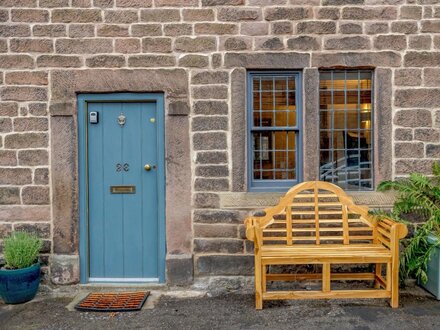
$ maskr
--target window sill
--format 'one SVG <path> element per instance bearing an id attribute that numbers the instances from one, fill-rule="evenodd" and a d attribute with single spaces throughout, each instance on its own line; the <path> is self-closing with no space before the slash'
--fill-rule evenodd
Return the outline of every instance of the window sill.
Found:
<path id="1" fill-rule="evenodd" d="M 285 193 L 277 192 L 228 192 L 220 194 L 220 208 L 241 209 L 248 210 L 263 209 L 270 206 L 276 205 L 279 203 L 279 199 L 285 195 Z M 355 192 L 351 191 L 346 193 L 351 196 L 356 204 L 365 205 L 371 208 L 391 208 L 395 199 L 395 194 L 391 192 L 384 193 L 375 191 L 367 192 Z"/>

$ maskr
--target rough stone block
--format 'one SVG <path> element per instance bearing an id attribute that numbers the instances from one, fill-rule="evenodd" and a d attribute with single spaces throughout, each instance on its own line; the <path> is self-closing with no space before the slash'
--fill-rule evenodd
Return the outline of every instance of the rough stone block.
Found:
<path id="1" fill-rule="evenodd" d="M 112 40 L 107 38 L 97 38 L 95 39 L 57 39 L 55 44 L 56 52 L 63 54 L 86 54 L 107 53 L 111 53 L 113 50 Z"/>
<path id="2" fill-rule="evenodd" d="M 190 113 L 190 109 L 187 101 L 176 100 L 172 100 L 168 105 L 168 115 L 177 116 L 185 116 L 189 114 Z"/>
<path id="3" fill-rule="evenodd" d="M 201 68 L 207 67 L 209 64 L 209 57 L 204 55 L 200 55 L 190 54 L 189 55 L 185 55 L 179 59 L 178 65 L 182 67 L 186 67 Z"/>
<path id="4" fill-rule="evenodd" d="M 252 39 L 251 39 L 247 37 L 223 37 L 225 38 L 221 38 L 220 45 L 220 50 L 233 51 L 250 50 L 252 47 Z"/>
<path id="5" fill-rule="evenodd" d="M 193 33 L 193 26 L 190 24 L 185 24 L 179 23 L 177 24 L 168 24 L 164 25 L 164 34 L 167 36 L 175 36 L 192 35 Z"/>
<path id="6" fill-rule="evenodd" d="M 23 204 L 34 205 L 46 205 L 50 204 L 50 202 L 49 187 L 45 186 L 27 186 L 22 189 L 22 190 L 21 194 L 23 202 Z"/>
<path id="7" fill-rule="evenodd" d="M 0 205 L 15 204 L 19 204 L 21 203 L 20 198 L 20 189 L 17 187 L 0 187 Z M 2 232 L 1 228 L 2 228 L 0 224 L 0 233 Z M 0 235 L 0 237 L 5 237 L 3 236 Z"/>
<path id="8" fill-rule="evenodd" d="M 272 34 L 281 35 L 285 34 L 289 34 L 289 35 L 293 33 L 293 29 L 292 24 L 290 21 L 276 21 L 272 23 L 271 24 L 271 30 Z"/>
<path id="9" fill-rule="evenodd" d="M 195 175 L 201 177 L 226 177 L 229 175 L 229 171 L 228 166 L 222 165 L 207 165 L 203 166 L 197 166 L 195 171 Z"/>
<path id="10" fill-rule="evenodd" d="M 416 52 L 408 51 L 404 56 L 404 65 L 408 67 L 433 67 L 440 66 L 440 52 L 426 52 L 428 51 L 420 52 Z"/>
<path id="11" fill-rule="evenodd" d="M 342 21 L 339 25 L 339 32 L 343 34 L 362 34 L 363 31 L 362 24 L 358 23 L 348 22 L 342 23 Z"/>
<path id="12" fill-rule="evenodd" d="M 405 142 L 401 142 L 399 143 L 395 143 L 394 154 L 396 158 L 423 158 L 424 156 L 424 145 L 422 142 L 414 143 L 416 142 L 403 143 Z"/>
<path id="13" fill-rule="evenodd" d="M 198 238 L 216 238 L 220 237 L 231 238 L 237 238 L 237 225 L 213 224 L 215 225 L 209 224 L 194 224 L 194 236 Z"/>
<path id="14" fill-rule="evenodd" d="M 37 67 L 48 67 L 65 68 L 70 67 L 74 68 L 79 67 L 82 65 L 82 59 L 76 56 L 53 55 L 42 55 L 37 58 Z"/>
<path id="15" fill-rule="evenodd" d="M 18 132 L 35 131 L 48 131 L 48 119 L 46 118 L 14 118 L 14 131 Z"/>
<path id="16" fill-rule="evenodd" d="M 360 53 L 356 52 L 327 53 L 320 53 L 312 54 L 312 67 L 335 67 L 339 66 L 352 67 L 363 67 L 367 66 L 380 67 L 398 67 L 401 63 L 401 56 L 397 53 L 389 51 L 384 51 L 380 52 L 364 52 Z"/>
<path id="17" fill-rule="evenodd" d="M 48 138 L 47 133 L 19 133 L 15 134 L 10 134 L 5 137 L 5 143 L 4 141 L 5 148 L 12 149 L 40 148 L 44 148 L 48 146 Z"/>
<path id="18" fill-rule="evenodd" d="M 234 24 L 226 23 L 196 23 L 194 27 L 195 32 L 196 34 L 211 35 L 219 35 L 234 34 L 238 34 L 238 25 Z"/>
<path id="19" fill-rule="evenodd" d="M 395 164 L 395 173 L 398 175 L 407 175 L 416 172 L 429 175 L 430 174 L 432 174 L 432 166 L 433 162 L 432 160 L 422 159 L 400 159 L 402 160 L 397 160 Z"/>
<path id="20" fill-rule="evenodd" d="M 193 142 L 194 150 L 211 150 L 220 149 L 227 150 L 227 144 L 226 133 L 222 132 L 216 132 L 214 133 L 195 133 L 193 136 Z"/>
<path id="21" fill-rule="evenodd" d="M 395 33 L 414 34 L 418 32 L 418 26 L 417 22 L 411 21 L 396 21 L 391 23 L 391 31 Z"/>
<path id="22" fill-rule="evenodd" d="M 5 83 L 13 85 L 48 85 L 48 73 L 39 71 L 38 72 L 22 71 L 16 71 L 14 72 L 7 72 L 5 76 Z"/>
<path id="23" fill-rule="evenodd" d="M 203 256 L 198 256 L 196 259 L 196 275 L 254 275 L 254 257 L 251 255 L 205 255 Z"/>
<path id="24" fill-rule="evenodd" d="M 167 53 L 171 52 L 172 45 L 171 38 L 143 38 L 142 41 L 142 51 L 145 53 Z"/>
<path id="25" fill-rule="evenodd" d="M 285 20 L 299 20 L 311 18 L 313 17 L 313 12 L 311 8 L 305 7 L 270 7 L 265 9 L 264 13 L 264 17 L 266 21 Z"/>
<path id="26" fill-rule="evenodd" d="M 19 185 L 28 184 L 32 183 L 32 172 L 30 169 L 26 168 L 2 168 L 0 172 L 0 184 L 3 185 Z"/>
<path id="27" fill-rule="evenodd" d="M 5 237 L 10 235 L 12 231 L 12 225 L 10 224 L 6 224 L 2 223 L 4 224 L 0 224 L 0 237 L 4 238 Z"/>
<path id="28" fill-rule="evenodd" d="M 73 38 L 77 38 L 94 37 L 95 35 L 95 25 L 93 24 L 70 24 L 68 33 L 69 37 Z"/>
<path id="29" fill-rule="evenodd" d="M 104 18 L 105 22 L 109 23 L 124 24 L 128 24 L 135 23 L 139 21 L 139 15 L 137 10 L 123 10 L 117 9 L 119 10 L 106 10 L 104 13 Z"/>
<path id="30" fill-rule="evenodd" d="M 53 41 L 48 39 L 10 39 L 10 48 L 11 52 L 22 53 L 48 53 L 53 52 Z"/>
<path id="31" fill-rule="evenodd" d="M 63 9 L 56 9 L 52 10 L 51 21 L 55 23 L 89 23 L 100 22 L 102 21 L 101 12 L 99 9 L 69 9 L 65 8 Z"/>
<path id="32" fill-rule="evenodd" d="M 33 9 L 12 9 L 11 12 L 11 21 L 14 22 L 26 22 L 30 23 L 41 22 L 48 22 L 49 20 L 49 11 L 45 10 Z"/>
<path id="33" fill-rule="evenodd" d="M 432 116 L 430 110 L 415 109 L 417 110 L 401 110 L 396 112 L 394 118 L 394 124 L 399 126 L 408 127 L 432 127 Z"/>
<path id="34" fill-rule="evenodd" d="M 423 70 L 424 76 L 424 85 L 426 86 L 435 87 L 439 87 L 440 85 L 440 68 L 426 68 Z"/>
<path id="35" fill-rule="evenodd" d="M 50 38 L 59 37 L 64 37 L 67 35 L 66 30 L 66 26 L 62 24 L 51 24 L 49 25 L 34 25 L 32 28 L 33 35 L 36 37 L 52 37 Z"/>
<path id="36" fill-rule="evenodd" d="M 194 112 L 195 114 L 206 115 L 223 115 L 228 114 L 228 105 L 226 102 L 222 101 L 196 101 L 194 104 Z"/>
<path id="37" fill-rule="evenodd" d="M 227 152 L 219 151 L 211 151 L 213 152 L 207 151 L 209 152 L 197 152 L 196 157 L 196 161 L 194 161 L 198 164 L 218 164 L 227 163 L 228 161 L 228 156 Z"/>
<path id="38" fill-rule="evenodd" d="M 151 7 L 153 2 L 153 0 L 116 0 L 116 7 L 127 8 L 142 8 Z M 156 0 L 156 6 L 160 5 L 160 1 L 159 4 L 157 0 Z M 165 1 L 167 0 L 163 0 L 161 1 Z"/>
<path id="39" fill-rule="evenodd" d="M 409 48 L 419 50 L 427 50 L 431 49 L 432 41 L 432 39 L 430 35 L 416 35 L 414 36 L 409 36 Z"/>
<path id="40" fill-rule="evenodd" d="M 202 0 L 202 6 L 237 6 L 242 5 L 246 2 L 243 0 Z"/>
<path id="41" fill-rule="evenodd" d="M 283 50 L 284 48 L 284 44 L 282 39 L 277 37 L 261 37 L 255 39 L 255 47 L 254 45 L 255 50 Z"/>
<path id="42" fill-rule="evenodd" d="M 420 69 L 397 69 L 395 70 L 394 81 L 395 85 L 400 86 L 421 86 L 422 82 L 422 70 Z"/>
<path id="43" fill-rule="evenodd" d="M 397 19 L 397 7 L 393 6 L 384 7 L 380 6 L 375 7 L 346 7 L 342 8 L 342 18 L 352 20 L 393 20 Z"/>
<path id="44" fill-rule="evenodd" d="M 243 35 L 251 36 L 266 35 L 269 33 L 269 23 L 265 22 L 244 22 L 240 24 L 240 34 Z"/>
<path id="45" fill-rule="evenodd" d="M 335 34 L 336 32 L 336 23 L 333 21 L 307 21 L 305 22 L 299 22 L 297 25 L 297 33 L 300 34 Z"/>
<path id="46" fill-rule="evenodd" d="M 161 36 L 162 34 L 162 26 L 159 24 L 135 24 L 131 25 L 131 30 L 132 36 L 136 37 L 153 36 Z"/>
<path id="47" fill-rule="evenodd" d="M 123 38 L 119 39 L 115 39 L 115 52 L 120 53 L 125 53 L 129 54 L 130 53 L 140 53 L 141 49 L 141 41 L 137 38 Z"/>
<path id="48" fill-rule="evenodd" d="M 98 55 L 86 59 L 86 65 L 89 67 L 94 67 L 92 68 L 101 67 L 105 67 L 109 68 L 114 67 L 116 68 L 125 66 L 125 60 L 124 56 L 104 55 Z"/>
<path id="49" fill-rule="evenodd" d="M 401 6 L 400 9 L 400 18 L 403 19 L 409 19 L 418 20 L 422 18 L 422 11 L 423 7 L 421 6 Z"/>
<path id="50" fill-rule="evenodd" d="M 50 238 L 51 234 L 50 229 L 50 224 L 48 223 L 35 223 L 31 224 L 27 223 L 26 224 L 22 223 L 23 224 L 15 224 L 14 226 L 14 230 L 17 231 L 27 232 L 27 233 L 35 235 L 40 238 Z"/>
<path id="51" fill-rule="evenodd" d="M 2 100 L 6 101 L 10 100 L 11 101 L 19 101 L 23 102 L 28 101 L 47 101 L 47 88 L 37 87 L 18 86 L 16 87 L 4 87 L 0 89 L 0 95 Z"/>
<path id="52" fill-rule="evenodd" d="M 389 31 L 389 24 L 385 22 L 367 22 L 363 25 L 365 25 L 365 32 L 368 34 L 372 34 L 372 35 L 388 33 Z"/>
<path id="53" fill-rule="evenodd" d="M 228 118 L 224 116 L 210 116 L 208 117 L 194 117 L 192 121 L 192 130 L 195 131 L 213 131 L 222 130 L 227 131 L 228 129 Z"/>
<path id="54" fill-rule="evenodd" d="M 346 37 L 331 37 L 326 39 L 324 43 L 324 48 L 331 50 L 355 50 L 370 49 L 371 47 L 369 38 L 361 36 L 348 36 Z"/>
<path id="55" fill-rule="evenodd" d="M 258 8 L 243 8 L 228 7 L 224 8 L 219 8 L 217 14 L 217 19 L 220 21 L 248 21 L 261 20 L 261 10 Z"/>
<path id="56" fill-rule="evenodd" d="M 30 26 L 23 24 L 3 24 L 5 25 L 0 25 L 0 36 L 4 38 L 13 37 L 28 37 L 31 35 L 31 31 Z"/>
<path id="57" fill-rule="evenodd" d="M 323 0 L 322 3 L 323 6 L 337 6 L 354 5 L 363 5 L 365 1 L 366 0 Z"/>
<path id="58" fill-rule="evenodd" d="M 196 208 L 215 208 L 219 207 L 219 197 L 217 194 L 211 193 L 194 193 L 193 196 L 193 206 Z"/>
<path id="59" fill-rule="evenodd" d="M 33 68 L 34 64 L 34 61 L 32 57 L 28 55 L 0 55 L 0 69 L 26 69 Z"/>
<path id="60" fill-rule="evenodd" d="M 192 93 L 194 98 L 197 99 L 227 99 L 228 95 L 228 88 L 225 86 L 219 86 L 211 85 L 209 86 L 198 86 L 192 87 Z"/>
<path id="61" fill-rule="evenodd" d="M 0 166 L 13 166 L 17 165 L 17 159 L 16 152 L 12 150 L 0 150 Z"/>
<path id="62" fill-rule="evenodd" d="M 374 40 L 374 46 L 376 49 L 383 50 L 388 50 L 386 49 L 395 50 L 402 50 L 406 49 L 407 45 L 406 37 L 403 35 L 378 35 Z"/>
<path id="63" fill-rule="evenodd" d="M 191 82 L 193 84 L 227 84 L 229 80 L 229 76 L 228 72 L 222 71 L 200 71 L 202 72 L 197 72 L 192 75 Z"/>
<path id="64" fill-rule="evenodd" d="M 50 269 L 50 274 L 52 283 L 59 285 L 64 285 L 75 284 L 79 282 L 79 255 L 66 255 L 52 254 L 49 261 Z"/>
<path id="65" fill-rule="evenodd" d="M 340 8 L 336 7 L 329 7 L 325 8 L 317 8 L 315 11 L 315 17 L 318 19 L 323 19 L 336 20 L 340 18 Z"/>
<path id="66" fill-rule="evenodd" d="M 40 150 L 36 149 L 31 149 L 29 150 L 22 150 L 18 151 L 18 161 L 19 165 L 24 166 L 35 166 L 48 165 L 48 154 L 47 150 L 43 149 Z"/>
<path id="67" fill-rule="evenodd" d="M 215 238 L 201 239 L 199 238 L 194 240 L 194 253 L 226 253 L 230 254 L 243 253 L 243 240 L 239 239 L 223 238 Z"/>
<path id="68" fill-rule="evenodd" d="M 207 178 L 196 178 L 194 184 L 194 190 L 197 191 L 228 191 L 229 189 L 229 181 L 230 180 L 221 178 L 217 179 Z"/>
<path id="69" fill-rule="evenodd" d="M 180 37 L 175 40 L 174 47 L 176 51 L 185 52 L 199 52 L 216 51 L 216 41 L 215 37 Z"/>
<path id="70" fill-rule="evenodd" d="M 424 33 L 439 33 L 440 29 L 440 20 L 423 20 L 421 23 L 421 32 Z"/>
<path id="71" fill-rule="evenodd" d="M 414 130 L 414 140 L 416 140 L 426 142 L 436 142 L 440 141 L 440 132 L 438 129 L 424 128 L 418 128 Z"/>
<path id="72" fill-rule="evenodd" d="M 13 222 L 16 221 L 50 221 L 51 217 L 51 210 L 50 206 L 4 206 L 0 208 L 0 220 L 3 221 Z"/>
<path id="73" fill-rule="evenodd" d="M 39 0 L 39 7 L 49 8 L 64 7 L 69 7 L 69 0 Z M 95 0 L 95 2 L 102 1 L 109 1 L 107 0 Z"/>
<path id="74" fill-rule="evenodd" d="M 214 11 L 211 9 L 183 9 L 182 13 L 184 22 L 185 21 L 195 22 L 206 21 L 214 21 Z"/>
<path id="75" fill-rule="evenodd" d="M 218 223 L 231 224 L 238 224 L 242 222 L 244 218 L 244 214 L 243 212 L 227 210 L 194 210 L 193 220 L 195 223 L 218 224 Z"/>
<path id="76" fill-rule="evenodd" d="M 129 35 L 129 29 L 127 26 L 123 26 L 112 24 L 106 24 L 104 25 L 98 26 L 97 31 L 97 36 L 100 37 L 128 37 Z"/>
<path id="77" fill-rule="evenodd" d="M 0 118 L 0 133 L 7 133 L 12 131 L 12 122 L 11 118 Z"/>
<path id="78" fill-rule="evenodd" d="M 193 282 L 194 272 L 194 266 L 193 259 L 191 255 L 168 255 L 166 259 L 166 280 L 168 285 L 186 286 Z"/>
<path id="79" fill-rule="evenodd" d="M 427 144 L 426 147 L 426 157 L 435 158 L 440 158 L 440 144 Z"/>
<path id="80" fill-rule="evenodd" d="M 396 141 L 409 141 L 413 140 L 413 134 L 412 129 L 402 128 L 396 128 L 395 131 L 394 136 Z"/>
<path id="81" fill-rule="evenodd" d="M 34 183 L 44 185 L 49 183 L 49 172 L 48 168 L 36 168 L 34 174 Z"/>
<path id="82" fill-rule="evenodd" d="M 18 115 L 18 104 L 13 102 L 0 102 L 0 116 L 10 117 L 14 117 Z"/>
<path id="83" fill-rule="evenodd" d="M 176 60 L 174 56 L 168 55 L 136 55 L 134 56 L 130 56 L 128 59 L 128 65 L 131 67 L 162 67 L 173 66 L 176 64 Z"/>
<path id="84" fill-rule="evenodd" d="M 171 22 L 180 21 L 180 11 L 177 9 L 146 9 L 141 11 L 141 21 L 148 22 Z"/>
<path id="85" fill-rule="evenodd" d="M 396 90 L 395 95 L 394 103 L 397 107 L 408 108 L 414 108 L 418 107 L 429 108 L 436 108 L 440 103 L 440 88 L 426 88 L 424 89 L 408 89 Z"/>

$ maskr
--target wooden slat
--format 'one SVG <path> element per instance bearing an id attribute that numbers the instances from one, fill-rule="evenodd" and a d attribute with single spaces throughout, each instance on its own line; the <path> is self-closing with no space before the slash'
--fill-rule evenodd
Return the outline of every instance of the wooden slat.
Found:
<path id="1" fill-rule="evenodd" d="M 315 280 L 319 281 L 322 280 L 322 273 L 315 273 L 313 274 L 267 274 L 267 281 L 288 281 L 309 280 Z M 374 280 L 376 276 L 372 273 L 331 273 L 330 276 L 332 281 L 337 280 Z"/>
<path id="2" fill-rule="evenodd" d="M 383 244 L 389 248 L 391 247 L 391 246 L 390 242 L 386 240 L 380 236 L 378 236 L 377 239 Z"/>
<path id="3" fill-rule="evenodd" d="M 391 236 L 391 234 L 383 229 L 379 227 L 377 229 L 379 233 L 383 235 L 384 236 L 385 236 L 389 239 Z"/>
<path id="4" fill-rule="evenodd" d="M 319 207 L 333 207 L 337 206 L 340 207 L 343 205 L 339 202 L 319 202 Z M 307 202 L 295 203 L 295 202 L 289 205 L 292 207 L 311 207 L 315 205 L 315 203 L 313 202 Z"/>
<path id="5" fill-rule="evenodd" d="M 331 276 L 330 278 L 331 270 L 330 263 L 323 263 L 322 268 L 322 291 L 325 292 L 330 292 L 331 288 Z"/>
<path id="6" fill-rule="evenodd" d="M 318 193 L 319 193 L 315 182 L 314 187 L 314 208 L 315 222 L 315 226 L 316 234 L 315 232 L 316 240 L 316 244 L 320 245 L 320 241 L 319 222 L 319 216 L 318 197 Z"/>
<path id="7" fill-rule="evenodd" d="M 348 220 L 347 210 L 346 206 L 343 206 L 342 209 L 343 228 L 343 236 L 344 238 L 343 243 L 345 244 L 349 244 L 349 225 L 347 220 Z"/>
<path id="8" fill-rule="evenodd" d="M 291 218 L 292 218 L 291 208 L 292 207 L 288 206 L 286 208 L 286 223 L 287 239 L 287 243 L 288 245 L 292 245 L 292 222 Z"/>
<path id="9" fill-rule="evenodd" d="M 375 290 L 334 290 L 329 292 L 313 291 L 276 291 L 266 292 L 263 296 L 264 301 L 265 300 L 306 299 L 335 299 L 358 298 L 389 298 L 391 295 L 391 293 L 384 290 Z"/>
<path id="10" fill-rule="evenodd" d="M 309 193 L 311 194 L 298 194 L 293 198 L 316 198 L 316 195 L 313 193 Z M 317 196 L 319 198 L 336 198 L 339 197 L 335 194 L 328 194 L 318 193 Z"/>

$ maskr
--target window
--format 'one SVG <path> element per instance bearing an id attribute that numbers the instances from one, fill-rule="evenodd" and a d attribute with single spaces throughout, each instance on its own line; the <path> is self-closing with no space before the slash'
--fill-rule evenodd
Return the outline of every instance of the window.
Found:
<path id="1" fill-rule="evenodd" d="M 347 190 L 373 190 L 373 180 L 372 107 L 372 72 L 361 70 L 333 70 L 331 71 L 320 71 L 320 121 L 319 125 L 320 133 L 320 166 L 319 170 L 320 180 L 331 182 Z"/>
<path id="2" fill-rule="evenodd" d="M 248 89 L 248 105 L 249 109 L 248 116 L 249 138 L 248 154 L 249 164 L 248 174 L 249 190 L 254 191 L 267 191 L 286 190 L 301 180 L 301 115 L 300 111 L 301 99 L 300 73 L 294 72 L 254 72 L 249 74 Z"/>

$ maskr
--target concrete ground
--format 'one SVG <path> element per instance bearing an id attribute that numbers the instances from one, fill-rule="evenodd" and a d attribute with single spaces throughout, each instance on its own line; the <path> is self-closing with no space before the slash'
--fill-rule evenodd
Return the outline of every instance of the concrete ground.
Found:
<path id="1" fill-rule="evenodd" d="M 72 310 L 75 300 L 71 297 L 41 296 L 31 302 L 20 305 L 5 305 L 0 302 L 0 329 L 124 329 L 171 329 L 175 330 L 188 329 L 312 329 L 390 329 L 440 329 L 440 301 L 435 300 L 418 287 L 401 292 L 401 308 L 391 310 L 386 299 L 370 300 L 341 300 L 287 301 L 265 302 L 263 311 L 254 310 L 254 297 L 250 294 L 231 294 L 215 297 L 210 297 L 206 295 L 188 298 L 191 293 L 177 293 L 162 291 L 154 291 L 143 311 L 138 312 L 112 313 L 80 312 Z M 76 300 L 80 299 L 82 295 L 77 295 Z"/>

